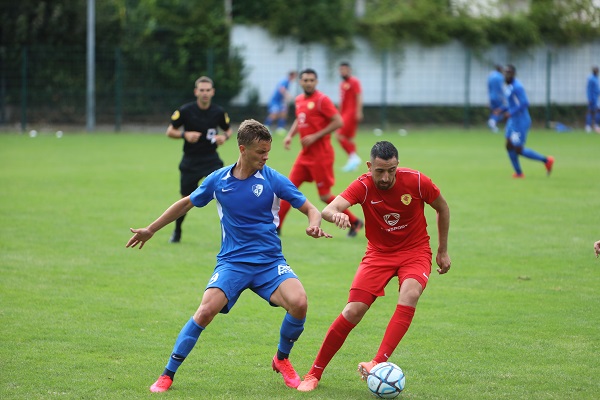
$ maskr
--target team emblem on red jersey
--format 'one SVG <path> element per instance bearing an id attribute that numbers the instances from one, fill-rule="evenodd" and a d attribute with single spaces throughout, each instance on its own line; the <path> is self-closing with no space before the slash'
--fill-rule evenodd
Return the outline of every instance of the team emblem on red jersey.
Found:
<path id="1" fill-rule="evenodd" d="M 400 214 L 396 213 L 392 213 L 384 215 L 384 219 L 387 224 L 391 226 L 395 226 L 398 222 L 400 218 Z"/>
<path id="2" fill-rule="evenodd" d="M 411 202 L 412 200 L 412 196 L 409 194 L 405 194 L 401 196 L 401 199 L 402 203 L 408 206 Z"/>
<path id="3" fill-rule="evenodd" d="M 315 107 L 315 103 L 311 101 L 311 102 L 308 103 L 307 106 L 308 109 L 313 109 Z"/>

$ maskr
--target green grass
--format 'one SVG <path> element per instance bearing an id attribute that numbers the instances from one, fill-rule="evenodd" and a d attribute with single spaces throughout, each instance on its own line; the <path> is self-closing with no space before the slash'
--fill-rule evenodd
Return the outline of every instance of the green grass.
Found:
<path id="1" fill-rule="evenodd" d="M 282 309 L 273 309 L 252 293 L 246 292 L 229 315 L 216 317 L 180 370 L 172 390 L 162 395 L 152 395 L 147 389 L 163 369 L 180 328 L 194 312 L 213 269 L 219 246 L 219 224 L 214 204 L 190 213 L 184 226 L 183 243 L 169 245 L 170 226 L 159 232 L 141 251 L 125 249 L 130 227 L 144 227 L 178 198 L 178 169 L 181 141 L 170 141 L 161 134 L 67 134 L 61 140 L 47 133 L 34 138 L 15 134 L 0 134 L 0 399 L 124 399 L 147 398 L 184 399 L 365 399 L 371 397 L 355 372 L 356 364 L 374 356 L 396 301 L 396 280 L 391 283 L 384 298 L 379 299 L 330 364 L 317 391 L 305 394 L 285 388 L 279 374 L 272 373 L 269 362 L 276 349 Z M 541 164 L 522 160 L 527 179 L 514 181 L 501 136 L 478 130 L 415 129 L 406 138 L 390 132 L 378 137 L 364 131 L 357 139 L 364 160 L 375 140 L 387 139 L 399 148 L 401 165 L 421 170 L 439 185 L 451 208 L 450 254 L 454 265 L 449 275 L 433 276 L 420 302 L 412 327 L 391 359 L 405 369 L 407 384 L 402 399 L 594 399 L 600 392 L 600 296 L 600 261 L 593 258 L 592 243 L 600 238 L 600 136 L 581 133 L 560 134 L 533 130 L 528 141 L 533 149 L 556 156 L 555 173 L 548 179 Z M 308 291 L 310 308 L 305 331 L 291 355 L 299 374 L 307 372 L 329 325 L 343 308 L 351 280 L 366 245 L 365 237 L 349 239 L 329 223 L 323 226 L 336 238 L 315 240 L 304 235 L 305 216 L 293 211 L 285 222 L 283 241 L 284 253 Z M 287 175 L 298 148 L 285 153 L 277 137 L 268 164 Z M 339 193 L 358 174 L 338 172 L 335 193 Z M 228 164 L 237 159 L 237 148 L 229 141 L 220 153 Z M 300 188 L 321 209 L 313 183 Z M 434 213 L 426 210 L 435 252 L 436 236 Z M 336 143 L 338 171 L 345 161 Z"/>

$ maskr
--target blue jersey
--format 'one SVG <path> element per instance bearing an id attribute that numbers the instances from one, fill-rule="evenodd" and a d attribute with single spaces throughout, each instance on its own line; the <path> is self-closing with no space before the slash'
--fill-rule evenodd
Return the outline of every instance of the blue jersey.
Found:
<path id="1" fill-rule="evenodd" d="M 284 94 L 281 93 L 281 88 L 285 88 L 286 92 L 289 88 L 290 80 L 289 82 L 288 78 L 284 78 L 278 83 L 272 96 L 269 104 L 280 104 L 284 102 L 285 101 Z"/>
<path id="2" fill-rule="evenodd" d="M 600 83 L 597 75 L 592 74 L 588 77 L 587 86 L 587 95 L 588 103 L 591 103 L 596 104 L 597 100 L 600 95 Z"/>
<path id="3" fill-rule="evenodd" d="M 211 200 L 215 199 L 221 224 L 221 249 L 217 257 L 218 262 L 258 264 L 272 263 L 274 259 L 283 258 L 281 243 L 276 231 L 279 224 L 279 217 L 280 199 L 286 200 L 295 208 L 301 207 L 307 199 L 291 182 L 288 178 L 267 166 L 246 179 L 240 180 L 231 175 L 235 165 L 231 165 L 212 172 L 190 196 L 191 202 L 197 207 L 202 207 L 208 204 Z"/>
<path id="4" fill-rule="evenodd" d="M 515 78 L 512 83 L 506 86 L 505 94 L 508 101 L 508 110 L 510 117 L 514 124 L 522 125 L 532 123 L 528 109 L 529 103 L 523 86 L 519 80 Z"/>
<path id="5" fill-rule="evenodd" d="M 490 103 L 495 104 L 502 104 L 504 101 L 504 87 L 503 89 L 504 81 L 504 77 L 502 73 L 498 71 L 492 71 L 488 77 L 488 91 Z"/>

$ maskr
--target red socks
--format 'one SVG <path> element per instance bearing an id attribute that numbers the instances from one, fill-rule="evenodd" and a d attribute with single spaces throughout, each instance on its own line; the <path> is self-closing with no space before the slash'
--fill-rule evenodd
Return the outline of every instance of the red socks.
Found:
<path id="1" fill-rule="evenodd" d="M 396 309 L 387 327 L 381 344 L 377 354 L 374 360 L 379 363 L 387 361 L 409 328 L 415 312 L 415 308 L 413 307 L 401 305 L 397 305 Z"/>
<path id="2" fill-rule="evenodd" d="M 313 375 L 320 380 L 324 370 L 333 357 L 342 346 L 350 332 L 356 325 L 350 323 L 341 313 L 330 327 L 321 346 L 313 365 L 310 370 L 309 373 Z"/>

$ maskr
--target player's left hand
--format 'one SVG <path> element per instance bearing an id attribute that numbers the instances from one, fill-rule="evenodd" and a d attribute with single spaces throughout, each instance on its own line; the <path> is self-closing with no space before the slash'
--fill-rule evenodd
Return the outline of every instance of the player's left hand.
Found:
<path id="1" fill-rule="evenodd" d="M 436 262 L 439 268 L 437 268 L 437 272 L 440 274 L 444 274 L 448 272 L 451 266 L 451 261 L 450 257 L 447 252 L 441 253 L 439 251 L 436 257 Z"/>
<path id="2" fill-rule="evenodd" d="M 310 226 L 306 228 L 306 234 L 314 238 L 318 238 L 323 237 L 328 238 L 332 238 L 332 236 L 323 231 L 320 227 L 316 226 Z"/>
<path id="3" fill-rule="evenodd" d="M 227 139 L 225 135 L 224 134 L 222 135 L 220 134 L 214 137 L 215 143 L 219 146 L 223 145 Z"/>
<path id="4" fill-rule="evenodd" d="M 311 134 L 301 138 L 301 144 L 303 148 L 309 147 L 311 145 L 317 141 L 320 137 L 318 134 Z"/>

